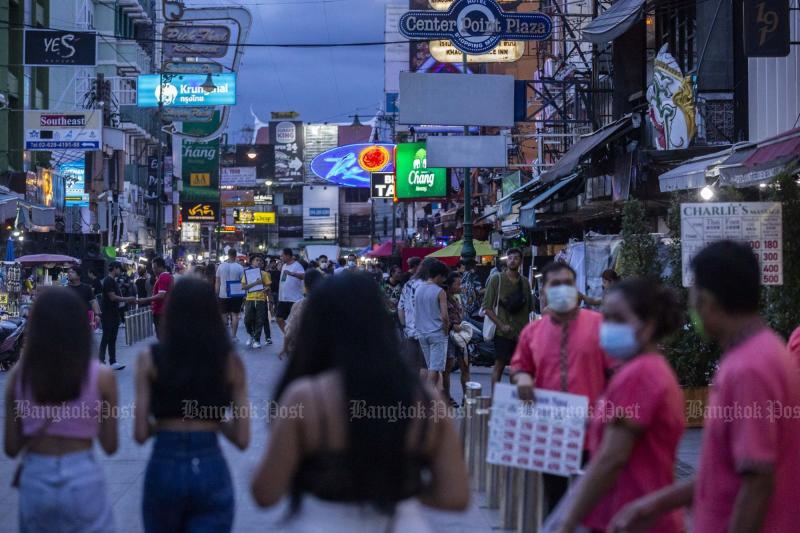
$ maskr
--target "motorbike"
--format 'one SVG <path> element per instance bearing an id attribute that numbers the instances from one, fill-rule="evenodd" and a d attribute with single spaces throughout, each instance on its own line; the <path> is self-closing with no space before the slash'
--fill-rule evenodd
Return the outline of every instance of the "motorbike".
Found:
<path id="1" fill-rule="evenodd" d="M 0 371 L 7 371 L 19 360 L 23 344 L 24 333 L 26 322 L 26 318 L 22 317 L 11 317 L 7 315 L 0 315 Z"/>
<path id="2" fill-rule="evenodd" d="M 482 337 L 483 325 L 482 320 L 479 320 L 474 317 L 467 317 L 466 320 L 472 328 L 473 332 L 468 348 L 469 360 L 471 365 L 485 367 L 493 367 L 495 358 L 494 355 L 494 345 L 492 341 L 487 341 Z"/>

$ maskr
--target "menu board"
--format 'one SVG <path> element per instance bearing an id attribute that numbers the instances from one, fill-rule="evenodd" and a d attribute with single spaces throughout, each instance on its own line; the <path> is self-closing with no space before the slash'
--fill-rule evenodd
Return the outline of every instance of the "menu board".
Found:
<path id="1" fill-rule="evenodd" d="M 518 399 L 516 386 L 498 383 L 495 387 L 489 426 L 489 438 L 487 454 L 488 463 L 519 468 L 567 477 L 580 473 L 588 409 L 588 397 L 540 389 L 535 389 L 535 403 L 523 402 Z"/>
<path id="2" fill-rule="evenodd" d="M 726 239 L 748 243 L 759 260 L 762 284 L 767 285 L 783 285 L 782 222 L 782 206 L 780 202 L 733 202 L 731 203 L 686 203 L 681 206 L 682 280 L 685 287 L 693 286 L 693 275 L 690 267 L 692 258 L 705 246 L 716 241 Z"/>

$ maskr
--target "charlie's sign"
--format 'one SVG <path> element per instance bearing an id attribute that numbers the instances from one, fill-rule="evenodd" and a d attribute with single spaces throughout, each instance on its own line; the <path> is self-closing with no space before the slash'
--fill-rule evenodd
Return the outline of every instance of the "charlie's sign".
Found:
<path id="1" fill-rule="evenodd" d="M 552 22 L 549 16 L 541 13 L 507 13 L 501 9 L 495 0 L 457 0 L 445 12 L 415 10 L 405 13 L 399 20 L 399 31 L 405 37 L 411 40 L 450 39 L 455 47 L 467 54 L 483 54 L 493 50 L 502 40 L 546 40 L 552 32 Z"/>

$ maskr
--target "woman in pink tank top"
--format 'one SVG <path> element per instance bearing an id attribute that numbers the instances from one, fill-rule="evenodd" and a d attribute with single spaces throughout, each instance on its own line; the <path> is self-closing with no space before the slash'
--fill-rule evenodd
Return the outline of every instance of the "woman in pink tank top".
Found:
<path id="1" fill-rule="evenodd" d="M 107 454 L 114 454 L 118 445 L 116 418 L 102 415 L 117 409 L 117 387 L 113 373 L 92 357 L 92 339 L 84 302 L 70 290 L 62 288 L 44 290 L 36 299 L 25 333 L 26 339 L 20 364 L 12 370 L 7 383 L 6 402 L 5 451 L 11 457 L 24 453 L 20 480 L 20 532 L 74 531 L 106 533 L 115 530 L 102 470 L 92 454 L 93 442 L 96 438 Z"/>

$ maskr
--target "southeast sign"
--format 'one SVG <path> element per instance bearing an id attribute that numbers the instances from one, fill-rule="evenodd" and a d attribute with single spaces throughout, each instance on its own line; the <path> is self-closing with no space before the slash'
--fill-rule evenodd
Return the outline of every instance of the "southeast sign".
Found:
<path id="1" fill-rule="evenodd" d="M 406 12 L 399 20 L 399 31 L 405 37 L 412 40 L 450 39 L 456 48 L 467 54 L 484 54 L 491 51 L 504 40 L 544 40 L 550 37 L 552 30 L 552 21 L 550 17 L 540 12 L 524 13 L 507 13 L 493 0 L 456 0 L 446 12 L 415 10 Z"/>
<path id="2" fill-rule="evenodd" d="M 376 172 L 394 172 L 393 154 L 395 145 L 391 144 L 353 144 L 335 148 L 317 156 L 311 163 L 311 171 L 319 177 L 334 184 L 347 187 L 370 187 L 371 181 L 371 173 Z"/>
<path id="3" fill-rule="evenodd" d="M 25 149 L 33 151 L 73 150 L 92 151 L 101 149 L 102 133 L 102 112 L 98 110 L 88 111 L 24 111 Z"/>
<path id="4" fill-rule="evenodd" d="M 415 143 L 406 143 L 398 144 L 396 151 L 395 200 L 411 200 L 447 197 L 447 171 L 443 168 L 427 168 L 427 153 L 425 141 Z"/>
<path id="5" fill-rule="evenodd" d="M 137 107 L 158 107 L 160 100 L 164 107 L 192 107 L 230 105 L 236 105 L 236 76 L 233 72 L 221 74 L 212 74 L 211 78 L 214 88 L 209 93 L 203 85 L 208 81 L 208 74 L 151 74 L 138 76 L 137 89 Z"/>

